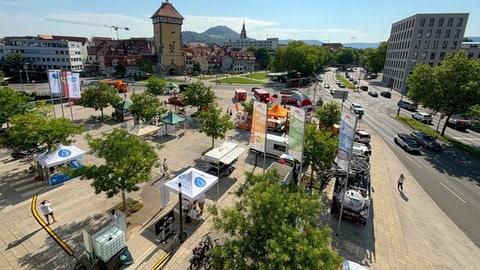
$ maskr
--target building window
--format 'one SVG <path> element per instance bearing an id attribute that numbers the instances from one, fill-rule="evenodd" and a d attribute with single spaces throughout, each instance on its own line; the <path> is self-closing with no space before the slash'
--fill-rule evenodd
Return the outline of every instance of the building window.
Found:
<path id="1" fill-rule="evenodd" d="M 426 55 L 427 53 L 426 52 L 422 52 L 421 55 L 421 59 L 425 60 L 426 59 Z"/>
<path id="2" fill-rule="evenodd" d="M 423 47 L 424 49 L 428 49 L 429 45 L 429 41 L 427 40 L 424 41 L 424 46 Z"/>
<path id="3" fill-rule="evenodd" d="M 418 55 L 418 51 L 414 51 L 412 55 L 412 59 L 417 59 Z"/>
<path id="4" fill-rule="evenodd" d="M 434 24 L 435 18 L 430 18 L 429 21 L 429 25 L 427 26 L 432 27 L 434 26 Z"/>
<path id="5" fill-rule="evenodd" d="M 426 38 L 430 38 L 432 34 L 432 29 L 428 29 L 426 33 Z"/>
<path id="6" fill-rule="evenodd" d="M 457 18 L 456 23 L 456 27 L 461 27 L 463 23 L 463 18 Z"/>
<path id="7" fill-rule="evenodd" d="M 450 29 L 446 29 L 445 33 L 444 38 L 450 38 L 450 34 L 451 30 Z"/>
<path id="8" fill-rule="evenodd" d="M 459 29 L 455 29 L 454 32 L 453 36 L 455 37 L 453 38 L 459 38 L 460 30 Z"/>
<path id="9" fill-rule="evenodd" d="M 453 23 L 453 18 L 448 18 L 447 23 L 447 27 L 452 27 Z"/>
<path id="10" fill-rule="evenodd" d="M 451 46 L 451 49 L 456 49 L 457 47 L 457 41 L 454 41 Z"/>
<path id="11" fill-rule="evenodd" d="M 419 29 L 417 32 L 417 36 L 415 37 L 420 38 L 421 38 L 423 34 L 423 29 Z"/>
<path id="12" fill-rule="evenodd" d="M 420 40 L 417 40 L 415 45 L 414 48 L 417 49 L 420 47 Z"/>
<path id="13" fill-rule="evenodd" d="M 469 53 L 467 57 L 468 59 L 472 59 L 474 56 L 474 54 L 473 53 Z"/>
<path id="14" fill-rule="evenodd" d="M 439 44 L 438 40 L 434 40 L 433 43 L 433 48 L 431 49 L 437 49 L 438 47 L 438 42 Z"/>
<path id="15" fill-rule="evenodd" d="M 441 32 L 442 30 L 441 29 L 437 29 L 435 33 L 435 38 L 440 38 L 441 36 Z"/>
<path id="16" fill-rule="evenodd" d="M 440 61 L 443 61 L 445 56 L 445 52 L 441 52 L 439 58 Z"/>
<path id="17" fill-rule="evenodd" d="M 435 52 L 431 52 L 430 55 L 430 60 L 435 60 L 436 53 Z"/>
<path id="18" fill-rule="evenodd" d="M 448 41 L 443 41 L 442 48 L 442 49 L 446 49 L 448 45 Z"/>
<path id="19" fill-rule="evenodd" d="M 420 22 L 419 27 L 424 27 L 425 25 L 425 19 L 426 21 L 425 17 L 421 17 L 423 18 L 420 18 Z"/>
<path id="20" fill-rule="evenodd" d="M 438 21 L 437 26 L 439 27 L 443 27 L 444 18 L 442 17 L 443 18 L 439 18 Z"/>

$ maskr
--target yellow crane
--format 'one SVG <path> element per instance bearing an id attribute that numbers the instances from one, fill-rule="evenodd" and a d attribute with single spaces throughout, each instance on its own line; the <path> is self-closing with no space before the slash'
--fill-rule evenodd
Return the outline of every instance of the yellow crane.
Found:
<path id="1" fill-rule="evenodd" d="M 116 31 L 116 38 L 118 41 L 119 37 L 119 30 L 122 30 L 129 31 L 129 28 L 127 27 L 118 26 L 114 25 L 108 25 L 98 24 L 86 22 L 73 21 L 56 19 L 50 18 L 45 18 L 45 20 L 50 21 L 60 22 L 67 23 L 83 25 L 94 26 L 99 27 L 103 27 L 110 28 Z"/>

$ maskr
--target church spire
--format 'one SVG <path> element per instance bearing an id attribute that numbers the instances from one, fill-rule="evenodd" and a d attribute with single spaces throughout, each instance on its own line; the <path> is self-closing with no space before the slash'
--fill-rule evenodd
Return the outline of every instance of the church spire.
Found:
<path id="1" fill-rule="evenodd" d="M 245 21 L 243 21 L 243 24 L 242 29 L 240 34 L 240 38 L 241 40 L 246 39 L 247 39 L 247 36 L 245 28 Z"/>

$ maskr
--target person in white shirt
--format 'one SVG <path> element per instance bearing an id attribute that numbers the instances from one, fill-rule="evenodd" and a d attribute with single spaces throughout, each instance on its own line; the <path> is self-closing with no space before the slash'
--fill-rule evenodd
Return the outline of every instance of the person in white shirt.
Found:
<path id="1" fill-rule="evenodd" d="M 40 205 L 40 207 L 39 207 L 45 217 L 47 221 L 47 224 L 50 225 L 49 215 L 50 216 L 52 217 L 52 223 L 55 223 L 56 221 L 53 211 L 51 207 L 51 203 L 47 200 L 43 200 Z"/>

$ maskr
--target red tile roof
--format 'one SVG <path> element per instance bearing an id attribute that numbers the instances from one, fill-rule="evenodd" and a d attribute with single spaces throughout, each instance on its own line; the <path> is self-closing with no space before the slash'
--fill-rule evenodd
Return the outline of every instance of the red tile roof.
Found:
<path id="1" fill-rule="evenodd" d="M 167 1 L 168 2 L 163 2 L 161 6 L 151 17 L 152 19 L 156 17 L 167 17 L 181 19 L 183 20 L 184 18 L 173 6 L 172 4 Z"/>

